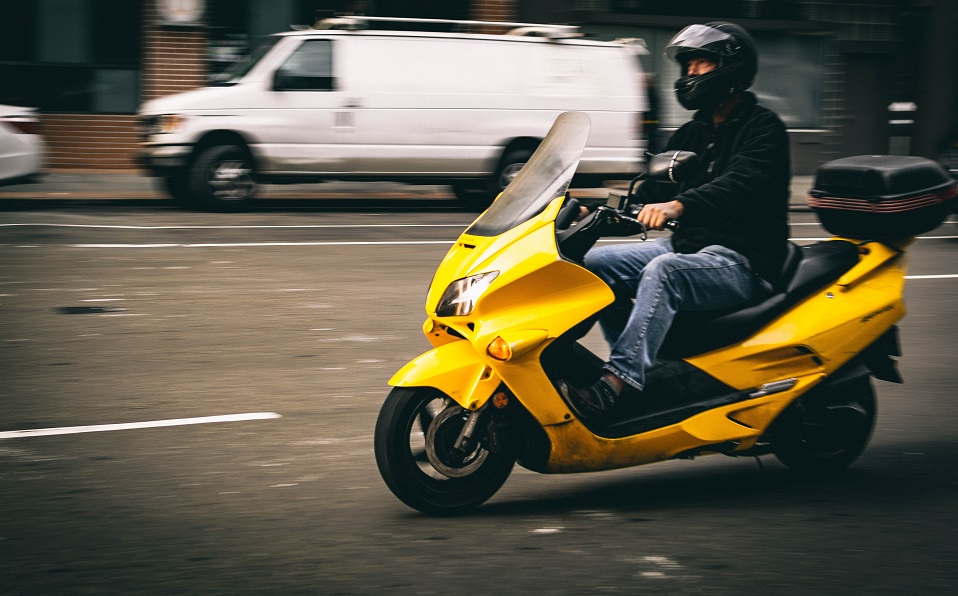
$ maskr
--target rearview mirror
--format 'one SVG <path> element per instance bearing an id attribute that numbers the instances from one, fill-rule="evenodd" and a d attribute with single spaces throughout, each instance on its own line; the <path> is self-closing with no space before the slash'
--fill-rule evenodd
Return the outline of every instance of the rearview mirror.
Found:
<path id="1" fill-rule="evenodd" d="M 699 162 L 698 155 L 694 152 L 678 150 L 673 150 L 651 156 L 646 171 L 646 178 L 660 181 L 677 183 L 691 180 L 699 174 Z"/>

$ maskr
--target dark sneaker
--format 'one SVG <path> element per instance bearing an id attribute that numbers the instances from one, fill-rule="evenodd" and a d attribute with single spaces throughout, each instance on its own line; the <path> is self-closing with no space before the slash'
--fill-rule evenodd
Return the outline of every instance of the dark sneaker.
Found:
<path id="1" fill-rule="evenodd" d="M 577 388 L 564 381 L 559 382 L 560 391 L 577 415 L 581 418 L 596 419 L 605 417 L 612 411 L 617 395 L 616 391 L 605 378 L 601 378 L 590 386 L 585 388 Z"/>

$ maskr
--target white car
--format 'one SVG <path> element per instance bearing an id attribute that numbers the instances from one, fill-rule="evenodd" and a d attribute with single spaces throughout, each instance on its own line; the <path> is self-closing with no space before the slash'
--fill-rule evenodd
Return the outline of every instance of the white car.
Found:
<path id="1" fill-rule="evenodd" d="M 24 181 L 39 174 L 42 170 L 45 145 L 40 129 L 40 123 L 35 108 L 12 106 L 0 104 L 0 183 L 10 183 Z"/>

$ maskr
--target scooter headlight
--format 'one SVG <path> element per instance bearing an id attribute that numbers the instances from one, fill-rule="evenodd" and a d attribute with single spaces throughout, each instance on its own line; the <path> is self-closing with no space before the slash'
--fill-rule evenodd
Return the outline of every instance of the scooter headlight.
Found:
<path id="1" fill-rule="evenodd" d="M 498 271 L 492 271 L 471 276 L 454 281 L 447 288 L 439 302 L 436 313 L 439 317 L 450 316 L 463 316 L 471 314 L 474 308 L 476 300 L 482 295 L 499 273 Z"/>

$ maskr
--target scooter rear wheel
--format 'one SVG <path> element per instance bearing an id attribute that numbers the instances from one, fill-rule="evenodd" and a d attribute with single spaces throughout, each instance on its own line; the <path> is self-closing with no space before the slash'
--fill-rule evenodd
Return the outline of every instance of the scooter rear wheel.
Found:
<path id="1" fill-rule="evenodd" d="M 429 515 L 448 516 L 463 514 L 475 509 L 497 492 L 509 476 L 516 460 L 515 456 L 489 450 L 481 436 L 476 448 L 465 453 L 453 447 L 469 413 L 444 394 L 433 388 L 395 388 L 388 395 L 380 411 L 375 430 L 374 447 L 377 464 L 384 481 L 397 498 L 409 506 Z"/>
<path id="2" fill-rule="evenodd" d="M 869 375 L 864 375 L 839 385 L 815 390 L 804 396 L 786 412 L 776 424 L 774 451 L 777 458 L 790 469 L 807 474 L 826 474 L 841 471 L 853 463 L 864 450 L 870 438 L 875 423 L 877 404 Z"/>

